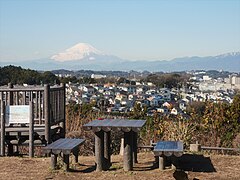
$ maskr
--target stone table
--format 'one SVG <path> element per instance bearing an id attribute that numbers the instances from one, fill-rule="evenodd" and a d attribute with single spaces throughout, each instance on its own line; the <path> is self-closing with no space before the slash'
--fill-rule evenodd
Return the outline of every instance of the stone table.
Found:
<path id="1" fill-rule="evenodd" d="M 138 120 L 116 119 L 104 119 L 102 120 L 94 120 L 84 125 L 83 128 L 86 130 L 91 130 L 94 132 L 95 136 L 95 149 L 96 167 L 96 171 L 98 171 L 107 170 L 110 166 L 111 162 L 110 157 L 110 146 L 111 140 L 110 136 L 111 134 L 111 130 L 123 131 L 124 133 L 124 152 L 123 165 L 124 171 L 129 171 L 133 169 L 133 162 L 137 162 L 137 134 L 141 129 L 145 123 L 147 121 L 145 120 Z"/>

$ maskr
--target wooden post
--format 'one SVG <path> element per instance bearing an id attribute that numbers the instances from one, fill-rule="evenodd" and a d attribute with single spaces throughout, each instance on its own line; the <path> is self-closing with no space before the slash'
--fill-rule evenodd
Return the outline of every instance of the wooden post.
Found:
<path id="1" fill-rule="evenodd" d="M 16 92 L 16 100 L 15 104 L 18 105 L 19 105 L 19 94 L 20 93 Z"/>
<path id="2" fill-rule="evenodd" d="M 111 165 L 111 159 L 110 144 L 110 133 L 112 132 L 108 131 L 110 132 L 104 132 L 104 159 L 105 163 L 104 161 L 105 166 L 104 168 L 105 170 L 109 169 L 109 168 Z"/>
<path id="3" fill-rule="evenodd" d="M 69 154 L 63 154 L 64 170 L 66 171 L 69 171 Z"/>
<path id="4" fill-rule="evenodd" d="M 8 93 L 8 103 L 6 104 L 10 105 L 8 106 L 13 105 L 13 93 L 14 92 L 10 91 Z M 8 151 L 8 155 L 11 156 L 13 155 L 13 146 L 10 142 L 7 147 Z M 13 84 L 12 83 L 8 83 L 8 88 L 11 89 L 13 88 Z"/>
<path id="5" fill-rule="evenodd" d="M 44 84 L 44 107 L 45 123 L 45 138 L 47 142 L 47 144 L 50 144 L 51 143 L 50 134 L 50 85 L 46 84 L 45 86 Z"/>
<path id="6" fill-rule="evenodd" d="M 5 156 L 5 102 L 3 101 L 1 101 L 1 156 Z"/>
<path id="7" fill-rule="evenodd" d="M 104 135 L 103 130 L 99 130 L 101 131 L 95 132 L 95 150 L 96 166 L 96 171 L 101 171 L 105 168 L 103 168 L 104 158 Z"/>
<path id="8" fill-rule="evenodd" d="M 13 156 L 13 144 L 9 142 L 7 147 L 8 151 L 8 155 L 7 153 L 8 156 Z"/>
<path id="9" fill-rule="evenodd" d="M 124 138 L 121 138 L 120 152 L 119 155 L 123 156 L 124 152 Z"/>
<path id="10" fill-rule="evenodd" d="M 38 91 L 34 91 L 35 97 L 35 118 L 38 119 L 39 118 L 38 109 Z M 39 123 L 40 125 L 40 120 Z"/>
<path id="11" fill-rule="evenodd" d="M 19 154 L 19 148 L 21 137 L 21 132 L 18 132 L 17 134 L 17 138 L 18 142 L 16 146 L 16 153 Z"/>
<path id="12" fill-rule="evenodd" d="M 137 151 L 138 147 L 136 146 L 138 146 L 137 142 L 138 136 L 137 132 L 133 132 L 133 163 L 138 163 L 137 156 Z"/>
<path id="13" fill-rule="evenodd" d="M 13 92 L 11 91 L 9 91 L 8 98 L 8 105 L 13 105 Z M 11 89 L 13 88 L 13 84 L 12 83 L 8 83 L 8 88 Z"/>
<path id="14" fill-rule="evenodd" d="M 61 85 L 63 88 L 63 98 L 62 96 L 63 100 L 63 106 L 62 104 L 63 108 L 64 118 L 63 122 L 61 122 L 61 126 L 63 129 L 63 133 L 65 138 L 66 132 L 66 99 L 65 84 L 63 83 L 61 83 Z"/>
<path id="15" fill-rule="evenodd" d="M 51 157 L 51 167 L 54 171 L 56 169 L 57 165 L 57 159 L 58 155 L 57 154 L 53 154 L 52 152 Z"/>
<path id="16" fill-rule="evenodd" d="M 24 91 L 23 94 L 23 105 L 26 105 L 26 91 Z"/>
<path id="17" fill-rule="evenodd" d="M 3 101 L 3 92 L 0 92 L 0 101 Z"/>
<path id="18" fill-rule="evenodd" d="M 160 170 L 164 170 L 165 168 L 165 159 L 164 155 L 160 155 L 162 156 L 159 156 L 159 168 Z"/>
<path id="19" fill-rule="evenodd" d="M 195 144 L 190 144 L 190 151 L 194 152 L 198 152 L 201 151 L 201 146 L 202 145 L 198 144 L 198 142 Z"/>
<path id="20" fill-rule="evenodd" d="M 37 104 L 38 108 L 38 112 L 39 116 L 38 115 L 39 119 L 39 124 L 42 124 L 42 112 L 41 108 L 42 110 L 41 105 L 41 91 L 38 92 L 39 97 L 37 102 L 38 106 Z"/>
<path id="21" fill-rule="evenodd" d="M 133 140 L 132 142 L 132 131 L 128 132 L 124 132 L 124 154 L 123 161 L 124 161 L 123 163 L 124 171 L 129 171 L 133 169 L 133 159 L 132 144 Z"/>
<path id="22" fill-rule="evenodd" d="M 32 157 L 30 158 L 34 157 L 34 108 L 33 103 L 31 100 L 29 103 L 30 109 L 29 107 L 30 112 L 30 116 L 29 129 L 29 157 Z"/>

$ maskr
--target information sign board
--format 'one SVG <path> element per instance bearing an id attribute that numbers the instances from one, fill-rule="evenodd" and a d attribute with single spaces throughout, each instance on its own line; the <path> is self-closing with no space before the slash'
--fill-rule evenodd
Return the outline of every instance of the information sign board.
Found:
<path id="1" fill-rule="evenodd" d="M 30 106 L 28 105 L 15 105 L 13 106 L 6 106 L 5 116 L 6 120 L 6 124 L 25 124 L 30 122 Z"/>

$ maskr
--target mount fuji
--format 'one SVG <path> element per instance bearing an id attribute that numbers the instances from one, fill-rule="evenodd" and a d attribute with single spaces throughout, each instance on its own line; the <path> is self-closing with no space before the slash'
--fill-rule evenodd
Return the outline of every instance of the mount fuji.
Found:
<path id="1" fill-rule="evenodd" d="M 91 45 L 86 43 L 79 43 L 65 50 L 64 51 L 54 55 L 50 58 L 55 65 L 56 66 L 60 68 L 66 68 L 72 70 L 86 69 L 97 70 L 106 70 L 104 69 L 110 70 L 117 64 L 124 62 L 124 60 L 115 56 L 111 55 L 108 55 L 97 49 Z"/>
<path id="2" fill-rule="evenodd" d="M 128 71 L 132 70 L 141 71 L 147 70 L 148 71 L 157 72 L 161 71 L 166 72 L 180 71 L 197 70 L 222 70 L 234 72 L 240 72 L 240 52 L 228 53 L 214 56 L 198 57 L 200 56 L 188 57 L 176 58 L 168 61 L 164 60 L 146 61 L 148 60 L 137 60 L 135 61 L 125 60 L 115 56 L 106 54 L 87 43 L 79 43 L 71 47 L 48 58 L 28 61 L 16 62 L 0 62 L 0 66 L 13 65 L 21 66 L 27 68 L 38 70 L 55 70 L 59 69 L 74 70 L 94 70 L 101 71 L 105 70 L 114 71 Z"/>
<path id="3" fill-rule="evenodd" d="M 91 60 L 95 59 L 95 56 L 105 56 L 105 54 L 99 50 L 95 48 L 89 44 L 85 43 L 78 43 L 72 47 L 67 49 L 63 52 L 61 52 L 57 54 L 52 56 L 51 59 L 61 62 L 76 60 L 88 59 Z"/>

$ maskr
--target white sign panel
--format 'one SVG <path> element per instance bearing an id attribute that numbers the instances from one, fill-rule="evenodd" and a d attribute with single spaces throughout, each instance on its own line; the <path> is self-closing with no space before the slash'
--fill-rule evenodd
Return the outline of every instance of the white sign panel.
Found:
<path id="1" fill-rule="evenodd" d="M 29 105 L 18 105 L 14 106 L 6 106 L 6 124 L 16 124 L 14 123 L 22 124 L 29 123 L 30 121 L 30 109 Z"/>

